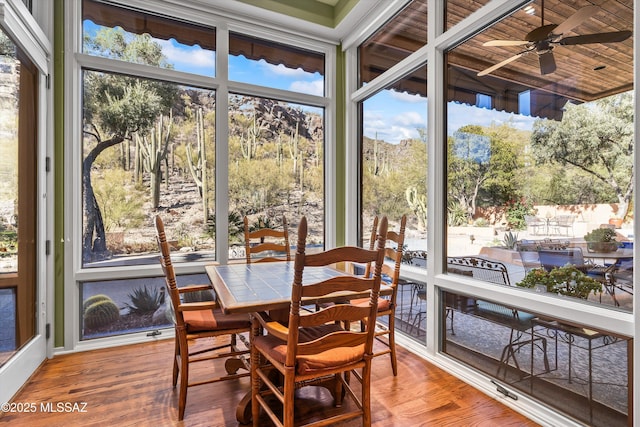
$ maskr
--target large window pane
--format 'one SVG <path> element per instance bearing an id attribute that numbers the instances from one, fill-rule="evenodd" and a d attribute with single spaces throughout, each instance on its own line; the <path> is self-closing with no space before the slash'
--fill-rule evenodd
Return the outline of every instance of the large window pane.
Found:
<path id="1" fill-rule="evenodd" d="M 0 30 L 0 87 L 2 91 L 0 109 L 0 253 L 0 273 L 14 273 L 18 271 L 18 208 L 17 204 L 18 196 L 18 153 L 20 144 L 21 130 L 20 125 L 23 125 L 22 132 L 27 128 L 22 121 L 26 118 L 20 115 L 21 95 L 21 62 L 18 56 L 17 48 L 4 32 Z M 27 103 L 23 99 L 21 103 Z"/>
<path id="2" fill-rule="evenodd" d="M 232 258 L 244 258 L 243 239 L 243 216 L 248 215 L 251 227 L 259 222 L 281 226 L 281 219 L 284 214 L 289 224 L 290 241 L 293 245 L 297 240 L 297 227 L 300 216 L 306 215 L 310 226 L 306 244 L 324 247 L 324 109 L 293 104 L 270 99 L 231 94 L 229 102 L 229 234 Z"/>
<path id="3" fill-rule="evenodd" d="M 92 55 L 172 69 L 213 77 L 215 73 L 216 34 L 214 29 L 144 12 L 90 0 L 83 0 L 83 52 Z M 124 45 L 132 43 L 132 48 L 128 50 L 115 49 L 114 46 Z M 152 44 L 152 50 L 144 45 Z"/>
<path id="4" fill-rule="evenodd" d="M 396 316 L 396 328 L 424 342 L 426 319 L 426 290 L 423 284 L 412 279 L 426 273 L 427 169 L 427 131 L 426 64 L 364 101 L 360 103 L 361 119 L 361 156 L 359 161 L 361 170 L 361 209 L 360 240 L 363 247 L 369 247 L 372 225 L 374 216 L 388 216 L 390 229 L 398 230 L 402 215 L 407 215 L 403 259 L 400 274 L 403 279 L 398 289 Z"/>
<path id="5" fill-rule="evenodd" d="M 323 54 L 283 44 L 247 36 L 231 32 L 229 36 L 229 76 L 231 80 L 280 89 L 288 90 L 313 95 L 324 96 L 324 87 L 325 63 Z"/>
<path id="6" fill-rule="evenodd" d="M 489 2 L 489 0 L 447 0 L 445 4 L 445 30 L 449 29 L 470 15 L 481 7 Z"/>
<path id="7" fill-rule="evenodd" d="M 630 12 L 612 25 L 605 17 L 611 6 L 591 9 L 571 31 L 579 36 L 569 36 L 566 46 L 552 44 L 551 52 L 541 51 L 542 45 L 531 45 L 532 53 L 521 57 L 509 42 L 497 42 L 498 46 L 482 46 L 490 40 L 520 40 L 540 25 L 541 3 L 535 2 L 453 49 L 448 55 L 449 100 L 448 109 L 449 227 L 448 256 L 479 255 L 508 262 L 512 283 L 528 285 L 523 279 L 533 268 L 547 267 L 534 252 L 541 250 L 572 250 L 577 254 L 571 262 L 601 282 L 603 293 L 593 292 L 582 298 L 631 311 L 631 298 L 622 278 L 617 282 L 611 272 L 621 267 L 632 251 L 617 250 L 614 255 L 598 254 L 588 242 L 594 229 L 611 226 L 615 232 L 611 233 L 620 246 L 632 247 L 632 218 L 627 215 L 632 194 L 633 111 L 632 96 L 629 90 L 633 83 L 631 41 L 628 37 L 633 26 Z M 560 24 L 589 3 L 583 1 L 570 10 L 556 10 L 549 4 L 544 12 Z M 580 34 L 609 33 L 604 39 L 617 42 L 584 44 Z M 596 264 L 608 270 L 598 276 L 590 266 Z M 616 77 L 603 79 L 602 66 Z M 481 59 L 472 59 L 481 50 L 487 53 Z M 631 62 L 609 60 L 613 57 L 626 58 Z M 500 63 L 510 57 L 512 62 Z"/>
<path id="8" fill-rule="evenodd" d="M 413 0 L 400 12 L 358 47 L 359 73 L 359 85 L 362 86 L 386 71 L 422 47 L 427 43 L 427 0 Z"/>
<path id="9" fill-rule="evenodd" d="M 157 250 L 153 217 L 157 213 L 167 216 L 167 230 L 178 248 L 185 252 L 197 252 L 197 256 L 210 256 L 214 248 L 214 172 L 215 160 L 214 119 L 215 92 L 168 83 L 93 71 L 84 71 L 84 79 L 83 202 L 83 263 L 88 267 L 130 264 L 155 263 Z"/>
<path id="10" fill-rule="evenodd" d="M 510 286 L 614 310 L 632 311 L 633 216 L 628 213 L 633 194 L 633 63 L 631 32 L 633 28 L 632 1 L 611 2 L 595 7 L 585 0 L 570 5 L 546 2 L 542 21 L 542 1 L 535 1 L 452 49 L 447 55 L 447 125 L 448 209 L 447 258 L 448 274 L 481 280 L 489 287 Z M 612 351 L 611 340 L 603 331 L 572 330 L 558 319 L 540 318 L 533 313 L 526 313 L 532 322 L 518 326 L 518 336 L 536 336 L 541 329 L 549 346 L 541 351 L 549 357 L 557 355 L 559 365 L 587 366 L 598 345 Z M 596 415 L 614 390 L 597 390 L 595 375 L 589 378 L 584 368 L 576 374 L 590 391 L 587 395 L 572 389 L 570 378 L 552 385 L 560 390 L 534 396 L 591 425 L 613 425 L 605 416 Z M 532 348 L 531 338 L 510 347 L 492 345 L 493 359 L 514 368 L 520 378 L 502 378 L 515 385 L 526 373 L 515 357 Z M 610 363 L 599 368 L 598 376 L 615 378 L 619 367 L 627 367 L 626 339 L 619 337 L 623 351 L 610 353 Z M 464 312 L 488 311 L 472 294 L 466 298 L 472 303 L 459 305 L 459 297 L 447 301 L 447 312 L 462 320 Z M 471 331 L 486 344 L 497 335 L 497 328 L 455 322 L 455 336 Z M 611 411 L 624 421 L 628 417 L 627 382 L 621 379 L 610 386 L 620 389 L 623 401 Z M 553 393 L 564 393 L 578 400 L 586 396 L 588 405 L 576 414 L 574 401 L 553 399 Z M 609 252 L 591 242 L 593 236 L 609 234 L 615 242 Z M 466 360 L 480 350 L 465 346 L 456 357 Z M 546 388 L 553 381 L 535 373 L 535 382 Z M 567 351 L 561 350 L 563 336 L 574 344 Z M 587 348 L 587 356 L 579 356 L 577 348 Z M 558 25 L 562 30 L 558 36 L 549 33 Z"/>
<path id="11" fill-rule="evenodd" d="M 37 288 L 36 284 L 37 238 L 37 217 L 40 200 L 37 189 L 37 152 L 38 130 L 36 125 L 38 116 L 39 72 L 23 49 L 16 45 L 8 32 L 0 29 L 0 313 L 0 327 L 3 331 L 0 343 L 0 365 L 35 336 L 37 329 Z"/>
<path id="12" fill-rule="evenodd" d="M 445 319 L 446 324 L 444 352 L 471 366 L 497 378 L 500 383 L 509 385 L 509 389 L 528 394 L 588 425 L 612 426 L 617 425 L 628 425 L 629 400 L 628 395 L 631 376 L 631 340 L 601 331 L 554 320 L 539 317 L 532 313 L 488 301 L 475 299 L 465 295 L 445 293 L 444 299 L 448 302 Z"/>
<path id="13" fill-rule="evenodd" d="M 384 215 L 388 217 L 392 225 L 399 220 L 405 213 L 408 217 L 405 242 L 408 251 L 426 250 L 426 227 L 427 213 L 426 209 L 427 145 L 426 119 L 427 109 L 426 86 L 426 65 L 361 103 L 362 119 L 361 165 L 362 181 L 362 243 L 367 246 L 373 217 Z"/>

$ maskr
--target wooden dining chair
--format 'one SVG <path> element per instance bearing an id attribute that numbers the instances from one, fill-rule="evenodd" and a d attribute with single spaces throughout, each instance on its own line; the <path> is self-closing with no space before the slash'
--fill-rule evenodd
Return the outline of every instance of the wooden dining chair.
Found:
<path id="1" fill-rule="evenodd" d="M 298 239 L 294 265 L 295 273 L 292 287 L 290 311 L 287 326 L 272 320 L 266 312 L 255 313 L 252 322 L 251 368 L 252 386 L 252 414 L 254 427 L 260 425 L 260 413 L 262 408 L 276 426 L 293 426 L 294 420 L 295 392 L 300 388 L 330 379 L 334 382 L 330 388 L 336 405 L 351 409 L 305 425 L 333 425 L 339 422 L 361 417 L 365 426 L 371 426 L 370 394 L 371 378 L 371 364 L 377 307 L 381 278 L 381 270 L 384 259 L 384 238 L 387 232 L 387 218 L 382 217 L 378 231 L 377 249 L 373 250 L 356 247 L 341 247 L 309 255 L 305 253 L 307 230 L 307 219 L 302 217 L 298 229 Z M 373 274 L 369 277 L 338 274 L 331 279 L 318 282 L 313 281 L 313 267 L 332 265 L 341 262 L 374 263 Z M 350 293 L 365 293 L 369 295 L 369 304 L 365 306 L 346 304 L 335 304 L 313 312 L 301 311 L 301 306 L 305 301 L 322 299 L 337 292 Z M 360 396 L 349 385 L 348 376 L 357 370 L 363 370 L 357 378 L 361 380 Z M 343 323 L 364 320 L 368 323 L 365 332 L 342 328 Z M 282 406 L 282 417 L 269 405 L 275 401 L 267 396 L 275 396 Z M 343 397 L 348 394 L 353 400 L 355 405 L 342 406 Z M 268 333 L 264 335 L 257 333 L 262 329 Z"/>
<path id="2" fill-rule="evenodd" d="M 375 357 L 387 354 L 390 354 L 391 365 L 394 376 L 397 376 L 397 363 L 395 339 L 395 318 L 397 302 L 398 285 L 400 278 L 400 270 L 403 254 L 403 250 L 406 222 L 406 215 L 402 215 L 398 231 L 389 230 L 386 235 L 385 246 L 385 262 L 382 267 L 382 283 L 392 287 L 392 292 L 390 296 L 380 296 L 378 300 L 378 309 L 377 316 L 378 320 L 383 316 L 387 316 L 387 321 L 386 325 L 378 321 L 375 336 L 377 340 L 385 345 L 385 349 L 374 354 Z M 370 249 L 373 250 L 375 241 L 376 229 L 378 221 L 377 215 L 374 219 L 372 231 L 372 237 L 370 241 Z M 352 304 L 365 305 L 368 303 L 368 299 L 358 299 L 351 301 Z M 365 276 L 371 275 L 371 262 L 365 267 Z M 387 341 L 381 338 L 387 335 Z M 363 321 L 361 327 L 365 326 Z"/>
<path id="3" fill-rule="evenodd" d="M 282 230 L 277 229 L 265 226 L 261 226 L 252 230 L 249 224 L 248 217 L 244 216 L 244 232 L 246 260 L 248 264 L 254 262 L 291 261 L 288 228 L 286 218 L 283 214 L 282 221 Z M 273 255 L 274 252 L 281 255 Z"/>
<path id="4" fill-rule="evenodd" d="M 251 330 L 249 316 L 245 314 L 223 314 L 216 301 L 205 301 L 185 302 L 193 300 L 187 296 L 205 292 L 214 292 L 211 285 L 193 285 L 177 287 L 175 272 L 170 256 L 170 251 L 161 217 L 155 216 L 157 239 L 161 254 L 160 261 L 165 277 L 171 303 L 172 315 L 175 327 L 175 349 L 173 367 L 173 388 L 177 386 L 178 374 L 180 378 L 180 383 L 178 403 L 178 419 L 183 421 L 188 387 L 245 377 L 250 375 L 247 362 L 241 356 L 249 353 L 249 349 L 240 349 L 237 345 L 237 335 Z M 226 358 L 224 374 L 189 382 L 189 365 L 192 363 Z M 247 369 L 247 372 L 237 373 L 240 368 Z M 204 339 L 209 339 L 208 345 L 203 346 Z M 227 339 L 226 343 L 220 343 L 223 338 Z M 215 337 L 213 343 L 209 340 Z"/>

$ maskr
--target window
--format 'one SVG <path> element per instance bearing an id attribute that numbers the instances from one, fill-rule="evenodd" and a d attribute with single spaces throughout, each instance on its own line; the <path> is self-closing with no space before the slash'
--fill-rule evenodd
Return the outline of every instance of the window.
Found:
<path id="1" fill-rule="evenodd" d="M 199 74 L 211 77 L 215 76 L 215 57 L 216 35 L 215 29 L 158 15 L 152 15 L 141 11 L 92 0 L 83 0 L 83 35 L 84 39 L 83 52 L 91 55 Z"/>
<path id="2" fill-rule="evenodd" d="M 404 9 L 361 44 L 358 49 L 359 71 L 359 85 L 362 86 L 371 81 L 404 59 L 427 43 L 427 0 L 413 0 Z"/>
<path id="3" fill-rule="evenodd" d="M 634 311 L 630 275 L 622 275 L 624 259 L 633 259 L 633 253 L 617 246 L 633 246 L 633 218 L 628 215 L 633 173 L 633 69 L 623 64 L 634 59 L 629 31 L 634 27 L 629 5 L 609 5 L 624 9 L 612 29 L 603 17 L 610 12 L 607 7 L 588 9 L 589 15 L 573 27 L 564 48 L 544 49 L 543 43 L 534 46 L 534 55 L 520 55 L 521 47 L 504 42 L 487 45 L 490 40 L 522 40 L 528 32 L 540 26 L 542 5 L 549 24 L 560 25 L 590 2 L 579 2 L 567 11 L 548 3 L 534 2 L 447 51 L 447 205 L 446 272 L 455 281 L 471 282 L 495 295 L 496 300 L 477 297 L 478 288 L 459 286 L 459 291 L 443 294 L 445 330 L 443 348 L 448 354 L 590 425 L 628 424 L 629 412 L 629 337 L 605 332 L 581 317 L 578 307 L 570 320 L 555 318 L 555 311 L 536 299 L 537 291 L 590 311 Z M 612 227 L 617 240 L 614 255 L 592 249 L 591 231 Z M 617 42 L 582 44 L 581 34 L 620 31 Z M 507 286 L 526 294 L 519 298 L 505 295 Z M 618 65 L 606 60 L 614 54 L 627 58 Z M 615 361 L 607 366 L 594 363 L 597 357 Z M 608 224 L 612 217 L 623 217 L 622 224 Z M 605 79 L 598 65 L 606 63 L 608 72 Z M 605 387 L 598 378 L 612 378 Z M 578 374 L 584 387 L 575 387 Z M 497 96 L 485 95 L 489 87 Z M 552 396 L 563 393 L 562 402 Z"/>
<path id="4" fill-rule="evenodd" d="M 281 227 L 283 214 L 289 225 L 290 243 L 296 244 L 298 219 L 305 214 L 311 227 L 307 239 L 309 245 L 324 247 L 324 229 L 321 219 L 324 213 L 324 164 L 322 160 L 324 151 L 324 113 L 323 109 L 262 98 L 231 94 L 229 103 L 229 211 L 231 258 L 244 258 L 243 218 L 248 215 L 250 227 L 257 227 L 259 223 Z"/>
<path id="5" fill-rule="evenodd" d="M 369 98 L 361 103 L 362 127 L 361 153 L 362 197 L 362 244 L 367 245 L 374 216 L 387 216 L 391 224 L 390 229 L 403 215 L 407 215 L 407 236 L 412 236 L 405 239 L 407 251 L 426 251 L 426 223 L 427 219 L 426 202 L 426 172 L 427 151 L 426 128 L 426 67 L 423 66 L 409 75 Z M 415 259 L 416 264 L 425 260 Z M 423 261 L 421 267 L 425 266 Z"/>
<path id="6" fill-rule="evenodd" d="M 453 358 L 472 370 L 479 384 L 486 380 L 488 393 L 496 390 L 491 379 L 517 395 L 526 394 L 552 409 L 560 425 L 564 416 L 592 425 L 629 424 L 632 348 L 628 333 L 633 327 L 633 267 L 633 215 L 627 214 L 633 190 L 633 100 L 632 2 L 621 0 L 588 8 L 589 15 L 576 24 L 564 44 L 537 45 L 523 55 L 527 33 L 543 25 L 559 25 L 592 1 L 574 2 L 569 9 L 540 1 L 504 2 L 447 0 L 444 10 L 433 8 L 445 22 L 443 35 L 436 28 L 437 44 L 428 44 L 410 26 L 393 28 L 390 21 L 358 48 L 358 62 L 350 71 L 359 73 L 352 95 L 360 115 L 360 169 L 362 184 L 359 236 L 367 238 L 371 212 L 386 210 L 382 203 L 367 204 L 379 195 L 371 171 L 385 171 L 375 162 L 386 143 L 401 134 L 384 122 L 390 114 L 374 115 L 384 96 L 419 60 L 436 59 L 427 65 L 430 75 L 442 83 L 443 104 L 430 105 L 429 124 L 429 173 L 429 218 L 444 218 L 445 233 L 437 221 L 423 237 L 433 246 L 424 280 L 412 277 L 411 267 L 403 264 L 400 275 L 410 279 L 411 292 L 398 294 L 410 298 L 407 327 L 398 319 L 399 330 L 426 344 L 447 367 Z M 614 228 L 619 248 L 613 253 L 594 252 L 590 231 Z M 571 257 L 575 267 L 543 263 L 546 248 Z M 592 43 L 582 34 L 615 33 L 616 42 Z M 403 55 L 392 52 L 397 40 L 405 41 Z M 603 135 L 592 131 L 596 123 L 609 129 Z M 613 189 L 611 182 L 623 183 L 624 191 Z M 598 364 L 596 357 L 617 362 Z M 440 67 L 440 53 L 444 53 L 445 67 Z M 447 31 L 465 20 L 469 24 Z M 558 306 L 566 310 L 558 319 Z M 440 98 L 437 91 L 428 101 Z M 412 162 L 407 155 L 404 167 Z M 441 113 L 447 122 L 441 126 Z"/>
<path id="7" fill-rule="evenodd" d="M 325 62 L 323 54 L 302 49 L 283 44 L 247 36 L 232 32 L 229 37 L 229 76 L 231 80 L 319 96 L 324 96 L 324 88 Z"/>
<path id="8" fill-rule="evenodd" d="M 478 93 L 480 94 L 476 94 L 476 104 L 475 102 L 476 107 L 481 108 L 491 109 L 492 105 L 492 97 L 489 95 Z"/>
<path id="9" fill-rule="evenodd" d="M 199 253 L 200 257 L 210 256 L 215 247 L 213 222 L 214 192 L 214 108 L 215 92 L 166 82 L 87 70 L 84 74 L 84 132 L 82 176 L 83 187 L 83 266 L 88 267 L 101 267 L 147 263 L 157 264 L 155 233 L 153 219 L 147 212 L 157 212 L 174 218 L 167 226 L 168 235 L 175 240 L 175 249 Z"/>
<path id="10" fill-rule="evenodd" d="M 518 111 L 520 115 L 529 116 L 531 113 L 531 90 L 527 90 L 522 92 L 518 96 Z"/>
<path id="11" fill-rule="evenodd" d="M 225 19 L 224 31 L 212 25 L 222 19 L 210 13 L 205 16 L 173 16 L 162 3 L 153 13 L 107 2 L 82 0 L 83 40 L 76 57 L 82 91 L 81 116 L 73 121 L 82 130 L 73 160 L 81 159 L 70 186 L 80 204 L 67 204 L 77 221 L 71 221 L 78 243 L 73 256 L 79 260 L 79 269 L 68 289 L 73 292 L 81 341 L 171 326 L 164 319 L 159 323 L 151 318 L 152 308 L 161 309 L 162 291 L 153 218 L 158 214 L 164 218 L 179 279 L 202 273 L 203 263 L 244 256 L 234 244 L 239 242 L 243 216 L 249 216 L 251 223 L 266 218 L 275 221 L 286 214 L 294 243 L 299 216 L 306 215 L 313 233 L 308 244 L 325 247 L 325 132 L 326 110 L 331 104 L 325 94 L 327 57 L 334 47 L 301 38 L 293 40 L 270 31 L 268 41 L 259 28 L 252 28 L 252 36 L 236 29 L 243 25 Z M 104 305 L 117 308 L 111 323 L 98 326 L 87 317 L 87 300 L 93 305 L 95 296 L 106 295 Z M 216 58 L 217 43 L 228 39 L 228 57 Z M 221 215 L 228 217 L 229 230 L 222 231 L 219 227 Z M 228 67 L 228 73 L 217 73 L 216 64 Z M 146 314 L 135 305 L 144 301 Z"/>
<path id="12" fill-rule="evenodd" d="M 86 282 L 80 284 L 81 315 L 80 336 L 82 340 L 88 340 L 149 330 L 157 330 L 173 326 L 173 312 L 171 306 L 170 297 L 164 277 L 152 277 L 148 278 Z M 179 287 L 204 283 L 209 279 L 203 273 L 193 275 L 182 275 L 177 278 Z"/>
<path id="13" fill-rule="evenodd" d="M 445 2 L 445 21 L 447 30 L 451 28 L 470 15 L 481 7 L 489 2 L 489 0 L 465 0 L 461 1 L 449 1 Z"/>

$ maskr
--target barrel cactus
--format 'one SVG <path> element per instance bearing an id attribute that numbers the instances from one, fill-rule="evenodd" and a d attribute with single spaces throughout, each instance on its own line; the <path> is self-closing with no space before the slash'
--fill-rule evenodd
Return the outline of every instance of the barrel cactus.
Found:
<path id="1" fill-rule="evenodd" d="M 83 319 L 85 328 L 94 329 L 108 325 L 118 320 L 120 316 L 120 311 L 116 304 L 109 298 L 106 299 L 98 300 L 85 308 Z"/>
<path id="2" fill-rule="evenodd" d="M 93 304 L 100 301 L 112 301 L 112 300 L 109 296 L 102 294 L 98 294 L 90 297 L 83 301 L 83 312 L 86 312 L 86 309 Z"/>

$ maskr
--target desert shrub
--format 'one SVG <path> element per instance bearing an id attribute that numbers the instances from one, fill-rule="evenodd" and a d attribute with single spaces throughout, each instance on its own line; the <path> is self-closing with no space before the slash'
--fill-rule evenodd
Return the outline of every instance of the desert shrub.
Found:
<path id="1" fill-rule="evenodd" d="M 119 169 L 110 169 L 102 172 L 99 177 L 95 178 L 93 184 L 96 198 L 101 208 L 104 224 L 107 231 L 117 228 L 137 227 L 141 225 L 144 219 L 144 215 L 141 209 L 146 198 L 146 193 L 135 189 L 135 187 L 130 180 L 130 173 Z"/>

